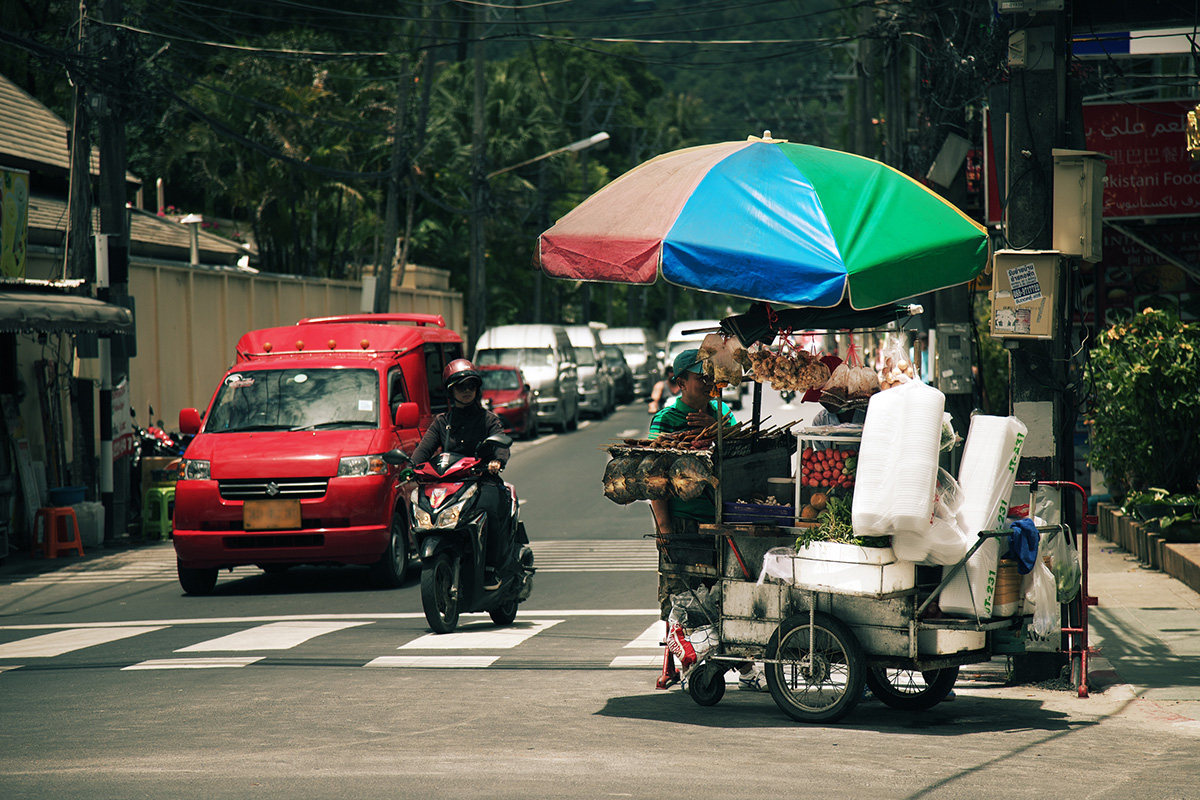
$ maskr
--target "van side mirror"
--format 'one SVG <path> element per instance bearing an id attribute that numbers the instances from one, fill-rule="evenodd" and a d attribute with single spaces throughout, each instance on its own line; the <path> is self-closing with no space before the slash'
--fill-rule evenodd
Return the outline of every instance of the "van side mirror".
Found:
<path id="1" fill-rule="evenodd" d="M 199 432 L 201 424 L 201 419 L 198 410 L 194 408 L 186 408 L 180 410 L 179 419 L 179 430 L 185 434 L 195 434 Z"/>
<path id="2" fill-rule="evenodd" d="M 395 427 L 408 429 L 417 428 L 420 414 L 418 403 L 409 401 L 400 403 L 395 412 L 393 420 Z"/>

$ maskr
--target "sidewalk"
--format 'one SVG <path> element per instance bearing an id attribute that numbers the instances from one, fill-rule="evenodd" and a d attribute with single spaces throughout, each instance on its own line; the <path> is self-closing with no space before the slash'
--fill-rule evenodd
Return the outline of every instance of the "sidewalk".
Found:
<path id="1" fill-rule="evenodd" d="M 1136 697 L 1154 702 L 1164 711 L 1191 720 L 1200 720 L 1200 594 L 1166 573 L 1141 566 L 1133 556 L 1094 535 L 1089 537 L 1089 591 L 1099 602 L 1089 610 L 1090 644 L 1101 652 L 1089 664 L 1089 684 L 1103 685 L 1116 682 L 1128 684 Z"/>

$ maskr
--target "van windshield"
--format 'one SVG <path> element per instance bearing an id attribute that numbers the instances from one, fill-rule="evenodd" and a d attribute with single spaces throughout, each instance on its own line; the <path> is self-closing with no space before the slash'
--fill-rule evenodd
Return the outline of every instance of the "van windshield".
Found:
<path id="1" fill-rule="evenodd" d="M 341 368 L 309 369 L 256 370 L 229 374 L 220 387 L 205 426 L 205 432 L 216 433 L 241 431 L 371 429 L 379 426 L 379 398 L 378 375 L 374 370 Z"/>
<path id="2" fill-rule="evenodd" d="M 522 366 L 554 366 L 554 355 L 551 348 L 498 348 L 480 350 L 476 354 L 475 362 L 480 366 L 489 365 Z"/>

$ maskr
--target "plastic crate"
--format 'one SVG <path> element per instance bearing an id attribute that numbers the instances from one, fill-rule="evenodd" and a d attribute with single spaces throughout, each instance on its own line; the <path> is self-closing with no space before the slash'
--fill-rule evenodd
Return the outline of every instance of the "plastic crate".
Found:
<path id="1" fill-rule="evenodd" d="M 723 506 L 723 513 L 722 518 L 724 522 L 759 523 L 765 523 L 785 526 L 792 525 L 795 517 L 795 510 L 793 505 L 774 505 L 725 502 Z"/>

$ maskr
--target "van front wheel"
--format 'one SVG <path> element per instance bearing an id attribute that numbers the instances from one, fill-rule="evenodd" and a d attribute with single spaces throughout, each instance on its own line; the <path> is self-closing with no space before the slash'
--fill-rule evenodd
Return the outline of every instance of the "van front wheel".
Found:
<path id="1" fill-rule="evenodd" d="M 411 560 L 411 551 L 409 547 L 404 515 L 399 509 L 393 513 L 389 546 L 378 562 L 371 565 L 372 578 L 379 588 L 399 588 L 403 583 Z"/>
<path id="2" fill-rule="evenodd" d="M 189 595 L 208 595 L 213 591 L 218 575 L 218 568 L 192 568 L 184 567 L 177 559 L 177 573 L 180 584 L 184 592 Z"/>

